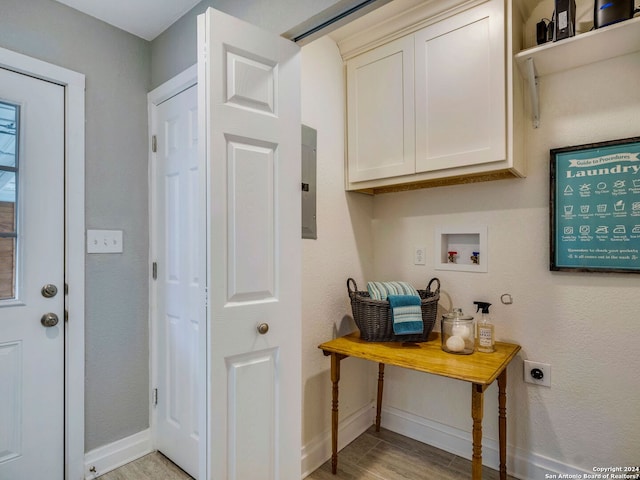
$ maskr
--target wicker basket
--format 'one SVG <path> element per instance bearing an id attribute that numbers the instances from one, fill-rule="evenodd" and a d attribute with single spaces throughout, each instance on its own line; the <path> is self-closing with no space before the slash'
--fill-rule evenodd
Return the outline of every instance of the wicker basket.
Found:
<path id="1" fill-rule="evenodd" d="M 438 278 L 432 278 L 425 289 L 417 291 L 422 300 L 421 305 L 423 324 L 424 328 L 422 334 L 394 335 L 392 317 L 388 301 L 373 300 L 367 291 L 358 291 L 356 281 L 349 277 L 347 281 L 347 287 L 351 303 L 353 317 L 360 332 L 360 338 L 366 341 L 389 342 L 423 342 L 427 340 L 435 324 L 440 290 L 440 282 Z M 437 286 L 432 290 L 433 283 Z"/>

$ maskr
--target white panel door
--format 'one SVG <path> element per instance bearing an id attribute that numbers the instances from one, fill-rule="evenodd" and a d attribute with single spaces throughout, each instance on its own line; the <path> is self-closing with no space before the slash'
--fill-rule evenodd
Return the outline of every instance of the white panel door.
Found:
<path id="1" fill-rule="evenodd" d="M 160 104 L 156 110 L 156 127 L 157 149 L 155 160 L 155 207 L 154 238 L 156 242 L 157 274 L 155 298 L 156 364 L 157 397 L 155 432 L 155 446 L 159 450 L 192 476 L 198 479 L 199 407 L 198 354 L 201 316 L 200 274 L 202 258 L 199 236 L 201 215 L 199 186 L 200 176 L 198 161 L 197 87 L 194 85 Z"/>
<path id="2" fill-rule="evenodd" d="M 53 480 L 62 480 L 64 475 L 64 181 L 64 87 L 0 68 L 0 479 L 26 479 L 47 477 Z M 42 289 L 49 284 L 57 288 L 56 295 L 46 296 Z M 40 320 L 49 313 L 48 323 L 58 318 L 57 325 L 45 326 Z"/>
<path id="3" fill-rule="evenodd" d="M 217 480 L 292 480 L 301 478 L 301 325 L 301 234 L 301 162 L 299 48 L 291 42 L 210 8 L 199 20 L 199 67 L 200 105 L 204 106 L 201 139 L 206 139 L 209 234 L 208 244 L 210 348 L 209 371 L 210 478 Z"/>
<path id="4" fill-rule="evenodd" d="M 423 29 L 415 34 L 416 74 L 416 172 L 423 172 L 506 160 L 506 124 L 504 4 L 503 0 L 492 0 Z"/>
<path id="5" fill-rule="evenodd" d="M 414 71 L 414 43 L 411 35 L 389 43 L 347 61 L 348 163 L 349 183 L 397 176 L 415 173 Z"/>

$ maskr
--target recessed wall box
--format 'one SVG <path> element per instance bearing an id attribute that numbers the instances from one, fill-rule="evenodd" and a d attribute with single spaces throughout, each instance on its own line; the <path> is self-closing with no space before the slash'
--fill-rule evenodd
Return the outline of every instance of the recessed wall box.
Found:
<path id="1" fill-rule="evenodd" d="M 436 228 L 435 237 L 435 253 L 434 266 L 436 270 L 447 270 L 477 272 L 488 272 L 488 261 L 487 226 L 441 226 Z"/>

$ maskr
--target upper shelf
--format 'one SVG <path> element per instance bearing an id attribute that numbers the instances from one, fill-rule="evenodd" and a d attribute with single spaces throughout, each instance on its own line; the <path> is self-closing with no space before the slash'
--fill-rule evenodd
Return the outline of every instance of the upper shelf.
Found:
<path id="1" fill-rule="evenodd" d="M 527 75 L 527 62 L 529 58 L 533 59 L 537 76 L 540 77 L 634 52 L 640 51 L 640 16 L 631 19 L 556 42 L 551 42 L 522 51 L 515 55 L 515 59 L 523 75 Z"/>

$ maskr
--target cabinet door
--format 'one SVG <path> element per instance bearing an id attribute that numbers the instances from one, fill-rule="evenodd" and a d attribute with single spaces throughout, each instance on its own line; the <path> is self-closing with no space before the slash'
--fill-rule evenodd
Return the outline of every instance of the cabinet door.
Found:
<path id="1" fill-rule="evenodd" d="M 392 42 L 365 53 L 347 62 L 348 152 L 349 182 L 355 182 L 415 173 L 414 78 L 414 50 L 413 37 L 409 36 Z"/>
<path id="2" fill-rule="evenodd" d="M 492 0 L 415 33 L 416 65 L 416 171 L 424 172 L 500 161 L 506 159 L 505 62 L 504 5 L 502 0 Z"/>

